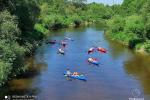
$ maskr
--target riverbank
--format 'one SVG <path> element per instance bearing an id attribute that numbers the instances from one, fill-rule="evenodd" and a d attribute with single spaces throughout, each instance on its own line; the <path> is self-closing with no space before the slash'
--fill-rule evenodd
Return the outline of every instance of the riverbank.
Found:
<path id="1" fill-rule="evenodd" d="M 149 48 L 149 46 L 146 46 L 150 44 L 146 42 L 141 42 L 138 44 L 134 44 L 134 47 L 132 43 L 130 43 L 130 40 L 125 40 L 127 36 L 123 35 L 118 38 L 118 34 L 112 34 L 107 31 L 106 30 L 105 34 L 110 40 L 118 42 L 118 43 L 123 45 L 130 49 L 134 50 L 135 52 L 140 53 L 146 55 L 150 55 L 150 52 L 146 50 L 146 47 Z"/>
<path id="2" fill-rule="evenodd" d="M 150 14 L 149 10 L 150 2 L 146 0 L 140 1 L 142 2 L 137 2 L 136 0 L 132 0 L 131 2 L 128 0 L 124 0 L 124 2 L 120 5 L 119 5 L 113 9 L 115 10 L 115 8 L 118 10 L 111 18 L 107 20 L 107 27 L 108 25 L 107 34 L 109 35 L 110 39 L 115 40 L 121 43 L 126 45 L 130 48 L 133 49 L 138 52 L 146 53 L 150 53 L 150 19 L 149 14 Z M 131 7 L 135 6 L 136 4 L 136 6 L 134 9 Z"/>
<path id="3" fill-rule="evenodd" d="M 88 26 L 98 22 L 103 23 L 104 23 L 104 22 L 103 18 L 102 20 L 96 20 L 88 21 L 84 21 L 73 19 L 75 20 L 70 21 L 70 23 L 68 24 L 64 24 L 63 22 L 55 23 L 52 24 L 48 27 L 44 27 L 48 25 L 44 24 L 44 26 L 42 22 L 41 24 L 39 23 L 35 24 L 35 27 L 34 28 L 38 31 L 46 35 L 51 33 L 51 30 L 57 30 L 67 28 L 75 28 L 79 27 Z"/>

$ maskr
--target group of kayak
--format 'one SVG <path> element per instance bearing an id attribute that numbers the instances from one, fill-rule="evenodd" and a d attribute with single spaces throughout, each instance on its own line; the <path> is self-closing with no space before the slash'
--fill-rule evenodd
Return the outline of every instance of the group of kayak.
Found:
<path id="1" fill-rule="evenodd" d="M 90 54 L 97 51 L 100 53 L 107 53 L 107 50 L 105 48 L 99 47 L 92 47 L 88 50 L 88 54 Z M 89 57 L 88 60 L 89 63 L 95 65 L 99 65 L 98 59 L 97 58 Z"/>
<path id="2" fill-rule="evenodd" d="M 61 46 L 58 48 L 58 53 L 64 55 L 65 55 L 65 48 L 67 44 L 67 40 L 72 41 L 74 40 L 68 37 L 63 37 L 65 38 L 61 41 L 52 40 L 45 42 L 48 44 L 52 44 L 53 45 L 57 43 Z M 72 79 L 76 79 L 86 81 L 87 80 L 85 76 L 84 75 L 77 72 L 73 72 L 73 74 L 69 69 L 69 68 L 65 71 L 63 72 L 65 73 L 63 73 L 66 78 L 69 79 L 67 78 Z M 107 50 L 105 48 L 99 47 L 92 47 L 88 49 L 87 53 L 90 54 L 94 53 L 95 52 L 103 53 L 107 53 Z M 89 57 L 87 60 L 89 64 L 93 64 L 94 65 L 99 66 L 99 62 L 97 58 Z"/>
<path id="3" fill-rule="evenodd" d="M 62 47 L 58 48 L 58 53 L 64 55 L 65 55 L 65 48 L 67 44 L 66 40 L 67 42 L 67 40 L 72 41 L 74 40 L 68 37 L 65 37 L 64 40 L 63 40 L 60 42 L 59 42 L 55 40 L 50 40 L 45 43 L 48 44 L 52 44 L 53 45 L 57 43 Z M 73 73 L 69 71 L 71 70 L 67 69 L 67 70 L 63 72 L 65 73 L 63 73 L 66 78 L 72 79 L 76 79 L 86 81 L 87 80 L 84 76 L 84 75 L 77 72 L 73 72 Z"/>
<path id="4" fill-rule="evenodd" d="M 96 51 L 100 52 L 101 53 L 106 53 L 108 51 L 104 48 L 100 47 L 92 47 L 88 50 L 88 54 L 92 53 Z"/>
<path id="5" fill-rule="evenodd" d="M 69 40 L 72 41 L 74 40 L 69 37 L 64 37 L 64 40 L 60 42 L 59 42 L 55 40 L 50 40 L 46 41 L 46 44 L 54 44 L 58 43 L 64 45 L 62 46 L 66 46 L 66 44 L 65 40 Z"/>
<path id="6" fill-rule="evenodd" d="M 73 41 L 74 40 L 68 37 L 65 37 L 62 41 L 50 40 L 46 41 L 46 44 L 52 44 L 50 45 L 59 44 L 61 46 L 58 48 L 58 52 L 56 53 L 60 54 L 65 55 L 65 48 L 67 45 L 67 40 Z"/>
<path id="7" fill-rule="evenodd" d="M 84 75 L 77 72 L 73 72 L 72 74 L 68 68 L 64 73 L 64 76 L 67 78 L 72 79 L 76 79 L 80 80 L 87 81 L 86 77 Z M 107 50 L 101 47 L 96 47 L 98 48 L 92 47 L 88 50 L 88 54 L 92 53 L 96 51 L 100 52 L 101 53 L 107 53 Z M 98 67 L 99 63 L 97 58 L 89 57 L 88 60 L 89 63 L 95 65 L 97 65 Z"/>
<path id="8" fill-rule="evenodd" d="M 65 54 L 65 48 L 67 44 L 68 43 L 64 40 L 63 39 L 60 43 L 61 47 L 59 48 L 58 49 L 58 54 L 66 55 Z"/>

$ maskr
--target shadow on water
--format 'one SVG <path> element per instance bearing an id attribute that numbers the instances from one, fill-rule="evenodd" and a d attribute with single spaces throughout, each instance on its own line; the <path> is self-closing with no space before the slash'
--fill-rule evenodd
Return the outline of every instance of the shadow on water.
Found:
<path id="1" fill-rule="evenodd" d="M 28 70 L 24 73 L 18 76 L 17 79 L 22 78 L 30 78 L 28 79 L 33 78 L 37 76 L 40 75 L 41 71 L 46 70 L 47 69 L 47 65 L 44 61 L 43 59 L 42 61 L 42 57 L 39 58 L 41 58 L 39 62 L 36 62 L 34 57 L 29 57 L 31 58 L 27 58 L 26 61 L 26 65 L 28 68 Z"/>
<path id="2" fill-rule="evenodd" d="M 138 54 L 135 55 L 131 58 L 133 59 L 128 59 L 128 60 L 124 62 L 126 72 L 130 75 L 134 76 L 141 84 L 143 88 L 145 93 L 150 95 L 150 57 L 146 55 Z"/>
<path id="3" fill-rule="evenodd" d="M 33 87 L 33 84 L 32 86 L 35 77 L 36 77 L 41 74 L 42 69 L 43 70 L 46 70 L 47 66 L 43 61 L 43 63 L 39 63 L 35 62 L 35 61 L 34 57 L 29 57 L 31 58 L 27 58 L 26 61 L 27 65 L 29 69 L 28 71 L 20 75 L 14 79 L 9 81 L 4 87 L 0 88 L 0 100 L 3 100 L 5 95 L 9 96 L 16 95 L 35 95 L 39 93 L 40 91 L 41 90 L 37 87 Z"/>
<path id="4" fill-rule="evenodd" d="M 106 35 L 104 35 L 105 39 L 109 42 L 109 46 L 108 50 L 109 50 L 113 58 L 116 59 L 120 57 L 122 54 L 123 56 L 125 52 L 131 53 L 133 51 L 130 50 L 125 46 L 115 41 L 110 40 Z"/>
<path id="5" fill-rule="evenodd" d="M 143 88 L 143 92 L 144 90 L 145 94 L 150 95 L 150 55 L 145 55 L 137 53 L 129 49 L 126 48 L 128 47 L 121 45 L 123 44 L 118 43 L 115 41 L 113 41 L 109 39 L 105 36 L 105 38 L 109 43 L 109 49 L 111 54 L 114 59 L 117 59 L 122 55 L 127 52 L 127 54 L 126 54 L 128 57 L 123 63 L 124 68 L 126 73 L 131 76 L 134 77 L 132 78 L 138 80 L 141 84 Z"/>

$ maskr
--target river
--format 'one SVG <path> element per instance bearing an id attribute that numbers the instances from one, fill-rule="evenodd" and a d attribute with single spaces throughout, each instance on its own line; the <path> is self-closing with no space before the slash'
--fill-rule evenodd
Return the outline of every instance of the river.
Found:
<path id="1" fill-rule="evenodd" d="M 69 41 L 66 50 L 66 54 L 64 55 L 57 54 L 57 49 L 61 46 L 57 44 L 53 45 L 43 43 L 36 51 L 35 55 L 32 57 L 27 59 L 27 64 L 32 68 L 38 69 L 38 72 L 31 72 L 26 76 L 20 78 L 14 79 L 10 81 L 8 86 L 1 89 L 0 94 L 1 96 L 8 95 L 8 96 L 15 95 L 35 95 L 37 100 L 129 100 L 129 98 L 144 98 L 144 100 L 150 100 L 150 56 L 143 55 L 138 53 L 136 53 L 122 45 L 108 39 L 104 34 L 103 29 L 98 26 L 91 26 L 87 27 L 84 27 L 72 29 L 65 29 L 53 32 L 48 39 L 54 39 L 61 41 L 66 36 L 71 37 L 75 41 Z M 77 71 L 83 73 L 87 77 L 87 81 L 85 82 L 78 80 L 67 81 L 63 75 L 63 73 L 66 68 L 70 68 L 71 71 Z M 100 46 L 105 48 L 109 51 L 105 54 L 96 52 L 92 54 L 88 55 L 87 50 L 92 46 Z M 93 57 L 97 58 L 101 62 L 99 67 L 87 64 L 87 57 Z"/>

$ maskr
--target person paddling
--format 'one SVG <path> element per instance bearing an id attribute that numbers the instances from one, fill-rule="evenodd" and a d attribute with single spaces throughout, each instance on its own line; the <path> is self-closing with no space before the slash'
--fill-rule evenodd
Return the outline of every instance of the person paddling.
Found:
<path id="1" fill-rule="evenodd" d="M 59 48 L 58 51 L 58 53 L 65 55 L 65 52 L 63 48 Z"/>
<path id="2" fill-rule="evenodd" d="M 74 72 L 73 75 L 74 76 L 79 76 L 79 73 L 78 72 Z"/>
<path id="3" fill-rule="evenodd" d="M 88 54 L 89 54 L 95 51 L 95 49 L 96 48 L 92 47 L 88 50 Z"/>
<path id="4" fill-rule="evenodd" d="M 65 41 L 61 41 L 61 45 L 65 48 L 67 44 Z"/>
<path id="5" fill-rule="evenodd" d="M 97 51 L 104 53 L 108 52 L 107 51 L 107 50 L 101 47 L 99 47 L 98 46 Z"/>
<path id="6" fill-rule="evenodd" d="M 66 72 L 67 77 L 70 77 L 72 74 L 68 68 Z"/>

